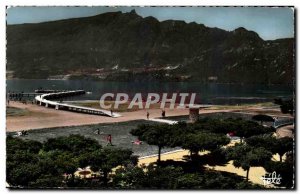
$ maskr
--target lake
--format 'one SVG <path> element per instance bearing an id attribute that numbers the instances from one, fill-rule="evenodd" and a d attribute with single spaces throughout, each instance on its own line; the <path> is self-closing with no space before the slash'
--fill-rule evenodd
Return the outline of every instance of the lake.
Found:
<path id="1" fill-rule="evenodd" d="M 145 93 L 151 92 L 158 93 L 169 93 L 180 92 L 197 93 L 198 103 L 224 104 L 250 103 L 255 102 L 268 102 L 273 101 L 274 98 L 291 98 L 293 95 L 293 86 L 273 85 L 269 86 L 265 85 L 223 84 L 212 83 L 206 84 L 195 82 L 111 82 L 101 81 L 79 80 L 44 80 L 46 79 L 32 80 L 19 79 L 17 80 L 7 80 L 7 91 L 20 92 L 34 92 L 37 88 L 59 90 L 74 90 L 81 89 L 92 93 L 70 98 L 67 100 L 99 100 L 102 94 L 109 92 L 112 93 L 123 92 L 132 95 L 138 92 Z"/>

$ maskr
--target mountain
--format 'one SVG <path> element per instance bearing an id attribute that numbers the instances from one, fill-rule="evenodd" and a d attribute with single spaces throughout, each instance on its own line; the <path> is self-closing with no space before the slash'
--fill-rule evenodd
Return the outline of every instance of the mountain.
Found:
<path id="1" fill-rule="evenodd" d="M 140 17 L 134 10 L 128 13 L 110 12 L 90 17 L 70 19 L 34 24 L 7 25 L 7 71 L 12 78 L 81 78 L 126 81 L 158 80 L 179 81 L 193 81 L 227 83 L 293 84 L 294 70 L 294 39 L 290 38 L 271 41 L 265 41 L 255 32 L 240 28 L 230 31 L 207 27 L 201 24 L 173 20 L 159 21 L 153 17 Z"/>

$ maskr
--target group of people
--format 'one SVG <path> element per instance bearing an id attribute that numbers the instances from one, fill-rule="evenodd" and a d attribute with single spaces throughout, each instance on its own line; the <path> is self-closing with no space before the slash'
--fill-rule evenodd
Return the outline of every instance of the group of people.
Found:
<path id="1" fill-rule="evenodd" d="M 163 108 L 161 115 L 164 119 L 166 116 L 166 112 Z M 149 121 L 150 114 L 148 110 L 146 116 Z"/>

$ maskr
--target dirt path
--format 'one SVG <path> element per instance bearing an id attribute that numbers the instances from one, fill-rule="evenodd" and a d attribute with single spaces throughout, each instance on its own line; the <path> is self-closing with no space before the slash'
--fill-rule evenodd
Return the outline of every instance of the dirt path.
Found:
<path id="1" fill-rule="evenodd" d="M 286 125 L 288 126 L 281 127 L 276 130 L 276 135 L 279 137 L 293 137 L 294 135 L 293 136 L 294 125 Z"/>

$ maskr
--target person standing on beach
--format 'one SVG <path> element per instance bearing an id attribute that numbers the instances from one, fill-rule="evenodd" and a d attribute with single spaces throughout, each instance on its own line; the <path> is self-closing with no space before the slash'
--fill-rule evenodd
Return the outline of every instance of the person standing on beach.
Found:
<path id="1" fill-rule="evenodd" d="M 108 144 L 106 145 L 111 145 L 112 147 L 112 137 L 110 133 L 107 137 Z"/>
<path id="2" fill-rule="evenodd" d="M 162 116 L 164 119 L 165 115 L 165 110 L 162 110 Z"/>
<path id="3" fill-rule="evenodd" d="M 150 115 L 148 111 L 147 112 L 147 118 L 149 121 L 149 115 Z"/>

